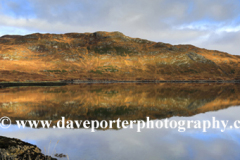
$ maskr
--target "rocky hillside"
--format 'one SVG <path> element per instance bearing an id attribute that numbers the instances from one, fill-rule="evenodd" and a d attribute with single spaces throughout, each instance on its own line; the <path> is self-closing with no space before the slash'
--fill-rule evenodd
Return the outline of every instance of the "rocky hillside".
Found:
<path id="1" fill-rule="evenodd" d="M 174 45 L 158 42 L 158 43 L 142 39 L 128 37 L 119 32 L 97 32 L 93 33 L 78 33 L 56 34 L 33 34 L 24 36 L 10 35 L 0 37 L 0 81 L 46 81 L 69 80 L 240 80 L 240 56 L 232 55 L 222 52 L 203 49 L 190 45 Z"/>

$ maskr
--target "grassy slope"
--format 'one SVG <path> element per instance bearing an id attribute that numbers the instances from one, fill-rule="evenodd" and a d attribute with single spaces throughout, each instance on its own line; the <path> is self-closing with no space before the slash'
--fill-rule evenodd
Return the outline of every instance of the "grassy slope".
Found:
<path id="1" fill-rule="evenodd" d="M 169 44 L 153 42 L 136 38 L 130 38 L 118 32 L 97 32 L 93 33 L 78 33 L 58 34 L 35 34 L 23 36 L 4 36 L 0 38 L 0 81 L 49 81 L 77 79 L 82 80 L 211 80 L 229 80 L 240 79 L 239 64 L 240 57 L 221 52 L 202 49 L 189 45 L 178 45 L 174 46 Z"/>

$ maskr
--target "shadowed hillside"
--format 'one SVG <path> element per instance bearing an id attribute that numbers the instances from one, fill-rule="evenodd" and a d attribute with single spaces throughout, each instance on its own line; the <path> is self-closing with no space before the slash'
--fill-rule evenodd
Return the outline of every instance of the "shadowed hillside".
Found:
<path id="1" fill-rule="evenodd" d="M 0 81 L 46 81 L 69 80 L 240 80 L 239 62 L 240 57 L 217 51 L 203 49 L 190 45 L 172 45 L 159 42 L 158 43 L 142 39 L 128 37 L 119 32 L 97 32 L 93 33 L 78 33 L 56 34 L 34 34 L 23 36 L 16 36 L 7 35 L 0 38 Z"/>

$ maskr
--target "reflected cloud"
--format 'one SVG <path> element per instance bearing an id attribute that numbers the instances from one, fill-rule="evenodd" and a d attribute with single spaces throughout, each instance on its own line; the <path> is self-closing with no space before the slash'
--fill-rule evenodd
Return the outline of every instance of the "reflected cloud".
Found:
<path id="1" fill-rule="evenodd" d="M 13 120 L 18 119 L 53 119 L 58 120 L 59 116 L 65 115 L 68 119 L 97 119 L 97 120 L 118 118 L 130 120 L 131 119 L 145 119 L 147 115 L 153 120 L 169 118 L 169 120 L 211 120 L 213 116 L 218 120 L 229 120 L 229 124 L 236 120 L 240 120 L 239 93 L 239 85 L 229 84 L 130 84 L 88 85 L 84 84 L 82 85 L 72 85 L 57 87 L 26 87 L 6 88 L 0 90 L 0 115 L 10 116 Z M 8 130 L 0 129 L 1 136 L 14 137 L 36 145 L 41 148 L 44 154 L 61 153 L 67 155 L 72 159 L 137 159 L 141 160 L 150 159 L 194 159 L 198 160 L 203 159 L 239 159 L 240 155 L 238 149 L 240 146 L 239 130 L 227 128 L 224 133 L 219 129 L 207 129 L 207 132 L 202 132 L 202 129 L 187 128 L 185 132 L 180 132 L 176 129 L 143 129 L 138 134 L 136 125 L 132 128 L 116 130 L 112 129 L 104 130 L 98 130 L 92 134 L 91 129 L 29 129 L 31 128 L 19 129 L 16 125 L 12 125 Z M 54 151 L 54 147 L 58 140 L 60 140 L 56 147 L 56 151 Z"/>
<path id="2" fill-rule="evenodd" d="M 239 159 L 240 155 L 238 149 L 240 146 L 239 130 L 234 129 L 232 130 L 228 129 L 223 133 L 215 129 L 209 129 L 205 134 L 200 130 L 189 129 L 182 133 L 179 132 L 175 129 L 143 129 L 142 133 L 137 133 L 135 129 L 123 129 L 118 131 L 112 130 L 102 131 L 100 130 L 92 134 L 90 130 L 82 129 L 74 130 L 34 129 L 19 129 L 15 126 L 12 126 L 10 130 L 1 130 L 2 135 L 6 136 L 19 138 L 39 146 L 44 152 L 44 148 L 48 148 L 50 143 L 50 152 L 51 154 L 55 144 L 59 139 L 60 141 L 56 148 L 57 153 L 69 154 L 70 159 L 136 159 L 196 159 L 229 159 L 230 156 L 233 159 Z M 182 119 L 189 120 L 195 120 L 193 119 L 204 120 L 210 119 L 215 115 L 217 119 L 222 118 L 232 120 L 240 119 L 239 113 L 240 107 L 233 107 L 215 112 L 210 112 L 203 114 L 196 115 L 192 117 L 173 117 L 169 120 L 178 120 Z"/>
<path id="3" fill-rule="evenodd" d="M 0 116 L 9 116 L 14 123 L 17 120 L 53 120 L 53 122 L 60 120 L 63 115 L 68 120 L 115 120 L 119 118 L 123 120 L 145 120 L 147 116 L 151 119 L 159 119 L 177 116 L 192 116 L 197 114 L 226 108 L 240 104 L 240 100 L 239 85 L 231 84 L 155 84 L 151 83 L 149 84 L 90 84 L 71 85 L 56 87 L 17 87 L 1 89 L 0 92 Z"/>

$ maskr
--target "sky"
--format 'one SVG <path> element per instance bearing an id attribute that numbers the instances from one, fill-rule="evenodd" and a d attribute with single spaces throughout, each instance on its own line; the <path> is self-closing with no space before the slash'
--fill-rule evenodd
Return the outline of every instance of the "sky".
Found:
<path id="1" fill-rule="evenodd" d="M 85 32 L 108 31 L 117 31 L 121 32 L 127 36 L 147 39 L 153 41 L 174 44 L 191 44 L 203 48 L 222 51 L 235 55 L 240 55 L 240 0 L 0 0 L 0 36 L 8 34 L 15 34 L 22 35 L 34 33 L 55 33 L 59 34 L 73 32 L 85 33 Z"/>

